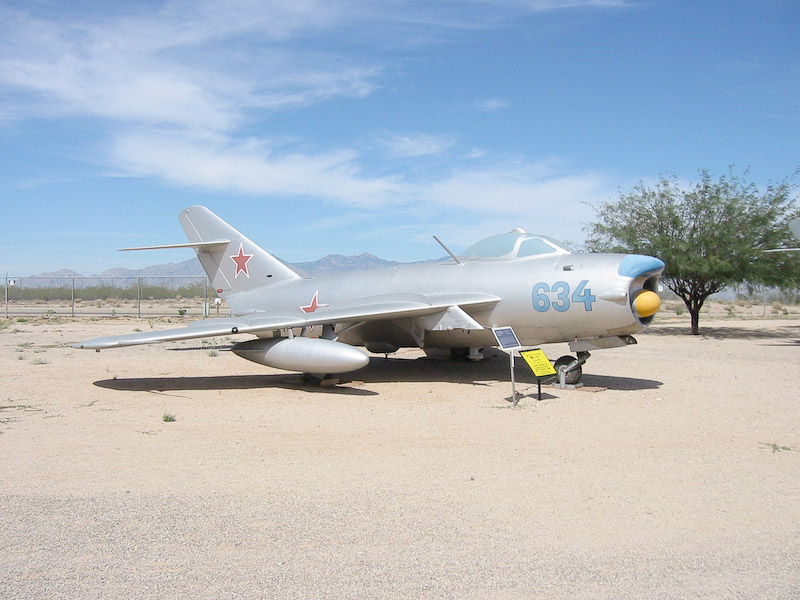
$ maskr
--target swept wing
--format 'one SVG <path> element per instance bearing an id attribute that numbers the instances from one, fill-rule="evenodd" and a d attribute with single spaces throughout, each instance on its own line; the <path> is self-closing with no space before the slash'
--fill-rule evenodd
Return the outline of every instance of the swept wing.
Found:
<path id="1" fill-rule="evenodd" d="M 474 293 L 453 293 L 428 296 L 407 294 L 400 297 L 374 297 L 351 301 L 342 306 L 334 307 L 306 316 L 296 316 L 258 312 L 227 318 L 209 319 L 192 323 L 185 327 L 173 329 L 99 338 L 76 344 L 74 348 L 91 349 L 102 349 L 245 333 L 258 334 L 288 328 L 379 320 L 387 320 L 449 313 L 449 319 L 454 311 L 463 315 L 460 320 L 470 322 L 470 328 L 483 328 L 459 309 L 478 309 L 491 306 L 500 301 L 499 297 L 490 294 Z"/>

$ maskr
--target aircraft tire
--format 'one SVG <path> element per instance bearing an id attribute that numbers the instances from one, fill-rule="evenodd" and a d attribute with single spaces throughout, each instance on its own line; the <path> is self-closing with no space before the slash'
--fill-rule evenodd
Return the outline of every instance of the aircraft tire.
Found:
<path id="1" fill-rule="evenodd" d="M 451 348 L 450 352 L 452 360 L 467 360 L 469 353 L 469 347 L 457 347 L 455 348 Z"/>
<path id="2" fill-rule="evenodd" d="M 313 373 L 302 373 L 301 378 L 302 382 L 306 384 L 317 385 L 317 386 L 322 385 L 322 382 L 328 379 L 331 376 L 327 374 Z"/>

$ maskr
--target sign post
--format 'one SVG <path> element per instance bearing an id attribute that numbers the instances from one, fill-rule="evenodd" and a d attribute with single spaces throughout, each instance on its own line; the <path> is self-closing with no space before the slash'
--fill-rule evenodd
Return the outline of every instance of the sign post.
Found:
<path id="1" fill-rule="evenodd" d="M 508 352 L 510 361 L 510 374 L 512 389 L 512 394 L 511 399 L 513 407 L 516 407 L 519 399 L 515 387 L 514 362 L 514 351 L 518 350 L 522 347 L 518 339 L 511 326 L 492 328 L 492 331 L 499 345 L 503 350 Z"/>

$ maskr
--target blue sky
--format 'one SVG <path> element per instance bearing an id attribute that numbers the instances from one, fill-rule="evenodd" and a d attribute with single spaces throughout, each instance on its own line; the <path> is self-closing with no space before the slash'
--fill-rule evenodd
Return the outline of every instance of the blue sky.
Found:
<path id="1" fill-rule="evenodd" d="M 365 251 L 387 259 L 410 261 L 442 256 L 433 234 L 458 251 L 480 238 L 518 226 L 579 244 L 594 213 L 585 203 L 598 203 L 637 183 L 668 175 L 691 181 L 703 167 L 720 176 L 731 166 L 762 187 L 792 175 L 800 164 L 800 5 L 794 0 L 729 1 L 609 0 L 328 0 L 115 2 L 100 0 L 0 0 L 0 203 L 3 226 L 0 269 L 23 276 L 67 267 L 89 275 L 114 266 L 140 267 L 190 258 L 190 250 L 115 253 L 120 247 L 182 242 L 177 212 L 192 204 L 205 204 L 272 253 L 292 262 L 314 260 L 328 253 L 355 254 Z"/>

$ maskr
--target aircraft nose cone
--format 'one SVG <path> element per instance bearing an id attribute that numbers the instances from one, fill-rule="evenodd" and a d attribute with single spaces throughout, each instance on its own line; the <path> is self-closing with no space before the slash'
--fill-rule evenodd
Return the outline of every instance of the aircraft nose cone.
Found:
<path id="1" fill-rule="evenodd" d="M 661 305 L 661 301 L 657 293 L 647 290 L 646 290 L 637 295 L 634 301 L 634 307 L 638 315 L 642 318 L 650 317 L 658 311 Z"/>
<path id="2" fill-rule="evenodd" d="M 655 274 L 665 268 L 664 262 L 659 259 L 650 256 L 630 254 L 624 257 L 621 261 L 618 267 L 618 273 L 623 276 L 635 278 L 647 273 Z"/>

